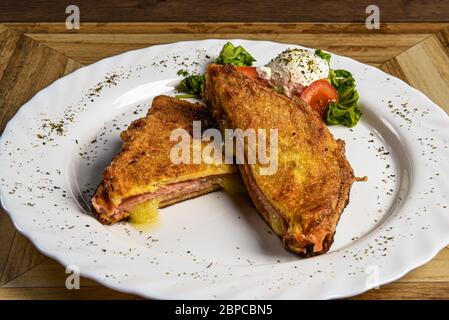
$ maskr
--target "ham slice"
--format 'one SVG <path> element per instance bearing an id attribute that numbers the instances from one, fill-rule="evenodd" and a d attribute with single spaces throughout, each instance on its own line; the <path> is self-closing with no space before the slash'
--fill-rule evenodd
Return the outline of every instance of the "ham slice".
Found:
<path id="1" fill-rule="evenodd" d="M 163 186 L 156 191 L 133 196 L 126 199 L 117 207 L 112 204 L 103 186 L 100 186 L 92 200 L 92 204 L 99 216 L 101 222 L 109 224 L 125 219 L 129 217 L 129 212 L 133 207 L 146 201 L 155 199 L 159 200 L 162 207 L 169 204 L 194 197 L 220 188 L 220 184 L 222 180 L 222 175 L 205 177 L 195 180 L 190 180 L 171 184 Z"/>

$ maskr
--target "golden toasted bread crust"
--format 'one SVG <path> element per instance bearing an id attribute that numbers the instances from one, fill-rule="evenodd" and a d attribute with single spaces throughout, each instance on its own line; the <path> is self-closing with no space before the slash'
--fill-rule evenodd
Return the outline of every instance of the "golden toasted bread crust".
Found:
<path id="1" fill-rule="evenodd" d="M 232 165 L 220 164 L 173 164 L 170 158 L 170 150 L 178 141 L 170 141 L 170 133 L 176 129 L 185 129 L 192 135 L 193 121 L 201 121 L 202 130 L 215 126 L 207 107 L 198 103 L 194 104 L 168 96 L 159 96 L 154 98 L 152 105 L 146 117 L 133 121 L 127 130 L 122 132 L 121 137 L 124 143 L 120 152 L 106 169 L 103 175 L 103 188 L 114 206 L 118 206 L 126 198 L 148 192 L 153 192 L 164 185 L 195 179 L 212 175 L 228 174 L 236 172 L 236 168 Z"/>
<path id="2" fill-rule="evenodd" d="M 335 140 L 323 122 L 312 108 L 298 99 L 290 99 L 237 72 L 233 66 L 210 65 L 207 72 L 205 100 L 213 109 L 213 114 L 221 125 L 244 130 L 249 129 L 278 129 L 278 171 L 272 175 L 259 175 L 261 164 L 249 164 L 251 177 L 264 196 L 276 210 L 277 214 L 286 228 L 277 232 L 282 238 L 285 245 L 291 250 L 305 256 L 320 254 L 326 252 L 332 243 L 338 220 L 348 201 L 350 188 L 354 180 L 353 171 L 345 156 L 344 141 Z M 248 184 L 249 179 L 244 177 L 249 192 L 254 201 L 259 201 L 253 187 Z M 273 224 L 266 214 L 262 214 L 269 224 Z M 241 170 L 242 175 L 248 174 L 248 170 Z M 262 207 L 258 202 L 257 207 Z"/>

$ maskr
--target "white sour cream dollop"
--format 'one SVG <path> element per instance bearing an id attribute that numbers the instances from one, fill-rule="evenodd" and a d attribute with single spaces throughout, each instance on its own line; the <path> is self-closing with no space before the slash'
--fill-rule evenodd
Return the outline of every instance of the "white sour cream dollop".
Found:
<path id="1" fill-rule="evenodd" d="M 327 61 L 318 56 L 314 52 L 304 49 L 294 48 L 292 49 L 288 49 L 280 54 L 265 66 L 257 68 L 259 76 L 269 81 L 270 84 L 289 97 L 296 95 L 300 95 L 306 87 L 307 87 L 314 81 L 327 78 L 329 74 L 329 66 Z"/>

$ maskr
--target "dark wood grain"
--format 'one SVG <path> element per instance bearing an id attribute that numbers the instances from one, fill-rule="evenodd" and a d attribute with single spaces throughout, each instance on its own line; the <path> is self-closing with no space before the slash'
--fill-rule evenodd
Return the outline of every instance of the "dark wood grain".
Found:
<path id="1" fill-rule="evenodd" d="M 425 299 L 428 300 L 449 300 L 448 282 L 416 282 L 402 283 L 396 282 L 381 287 L 378 289 L 373 289 L 358 296 L 351 298 L 358 300 L 401 300 Z"/>
<path id="2" fill-rule="evenodd" d="M 67 30 L 63 23 L 29 23 L 25 24 L 11 23 L 5 24 L 9 27 L 24 33 L 29 37 L 83 64 L 88 64 L 99 60 L 126 51 L 163 43 L 194 39 L 223 38 L 227 39 L 240 38 L 258 40 L 270 40 L 280 42 L 298 44 L 311 47 L 326 49 L 335 53 L 352 57 L 360 61 L 377 66 L 420 42 L 448 25 L 448 23 L 383 23 L 381 30 L 373 32 L 366 29 L 364 23 L 209 23 L 175 23 L 81 23 L 81 30 Z"/>
<path id="3" fill-rule="evenodd" d="M 34 245 L 26 238 L 20 234 L 16 232 L 13 240 L 2 276 L 0 280 L 0 287 L 12 280 L 30 270 L 46 260 L 48 258 L 35 249 Z"/>
<path id="4" fill-rule="evenodd" d="M 37 92 L 65 74 L 67 65 L 71 63 L 70 59 L 58 52 L 26 36 L 8 28 L 0 29 L 0 55 L 1 59 L 0 64 L 0 134 L 2 133 L 6 123 L 12 116 L 16 112 L 18 107 L 28 101 Z M 20 85 L 16 84 L 20 81 Z"/>
<path id="5" fill-rule="evenodd" d="M 436 36 L 449 57 L 449 28 L 445 28 L 436 33 Z"/>
<path id="6" fill-rule="evenodd" d="M 313 34 L 318 36 L 324 34 L 352 34 L 361 36 L 374 34 L 381 36 L 388 34 L 393 35 L 428 34 L 436 33 L 449 26 L 449 22 L 385 22 L 381 24 L 381 28 L 377 30 L 368 30 L 364 23 L 356 22 L 256 22 L 243 22 L 239 23 L 227 22 L 169 22 L 165 23 L 143 22 L 130 22 L 122 23 L 102 22 L 98 23 L 81 21 L 80 29 L 68 30 L 64 23 L 40 22 L 15 22 L 3 23 L 3 25 L 24 33 L 53 33 L 76 34 L 115 34 L 166 34 L 167 38 L 171 34 L 196 34 L 200 33 L 209 35 L 226 33 L 229 34 L 268 34 L 274 36 L 280 34 Z"/>
<path id="7" fill-rule="evenodd" d="M 292 21 L 300 22 L 311 21 L 365 21 L 367 15 L 364 9 L 374 2 L 370 0 L 355 0 L 327 1 L 305 0 L 300 1 L 288 0 L 252 0 L 246 1 L 224 0 L 220 1 L 198 0 L 102 0 L 93 1 L 81 0 L 76 1 L 68 0 L 1 0 L 0 5 L 0 21 L 43 21 L 64 22 L 67 16 L 64 9 L 69 5 L 75 3 L 79 6 L 81 13 L 81 21 L 106 21 L 111 22 L 128 21 L 150 22 L 189 21 L 262 21 L 266 22 L 277 21 L 287 22 Z M 435 0 L 431 1 L 419 0 L 410 1 L 398 0 L 377 0 L 373 3 L 380 7 L 381 21 L 449 21 L 449 0 Z"/>
<path id="8" fill-rule="evenodd" d="M 53 299 L 62 300 L 135 300 L 139 300 L 143 299 L 134 295 L 119 292 L 100 286 L 95 287 L 82 287 L 78 290 L 69 290 L 65 287 L 53 288 L 42 287 L 26 288 L 8 288 L 0 287 L 0 298 L 6 300 L 55 300 Z"/>
<path id="9" fill-rule="evenodd" d="M 0 209 L 0 282 L 7 264 L 8 257 L 9 257 L 12 245 L 16 231 L 12 223 L 12 222 L 2 209 Z"/>

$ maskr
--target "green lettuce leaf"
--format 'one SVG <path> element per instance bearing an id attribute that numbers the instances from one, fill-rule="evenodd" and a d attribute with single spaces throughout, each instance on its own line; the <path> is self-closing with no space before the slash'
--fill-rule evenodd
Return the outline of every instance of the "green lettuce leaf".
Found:
<path id="1" fill-rule="evenodd" d="M 221 64 L 223 65 L 228 64 L 238 66 L 251 66 L 254 61 L 257 61 L 241 46 L 235 47 L 231 42 L 227 42 L 223 47 L 218 57 L 215 61 L 216 64 Z"/>
<path id="2" fill-rule="evenodd" d="M 335 125 L 340 124 L 348 127 L 352 127 L 356 125 L 360 119 L 362 114 L 361 110 L 358 104 L 359 95 L 356 89 L 355 79 L 349 71 L 345 70 L 336 70 L 330 69 L 328 78 L 331 83 L 336 89 L 339 95 L 339 101 L 331 104 L 328 109 L 324 120 L 327 125 Z M 316 55 L 325 60 L 330 64 L 331 55 L 318 48 L 315 52 Z"/>
<path id="3" fill-rule="evenodd" d="M 339 96 L 339 101 L 331 104 L 327 111 L 325 119 L 326 124 L 331 125 L 340 124 L 349 127 L 355 126 L 358 122 L 362 114 L 361 110 L 358 105 L 359 94 L 356 89 L 355 80 L 350 72 L 345 70 L 331 70 L 329 77 L 331 84 L 337 89 Z"/>
<path id="4" fill-rule="evenodd" d="M 204 92 L 205 79 L 205 75 L 199 74 L 195 75 L 192 75 L 188 76 L 181 81 L 180 86 L 180 90 L 186 92 L 191 93 L 188 95 L 179 95 L 176 97 L 180 98 L 201 97 L 203 96 Z"/>

